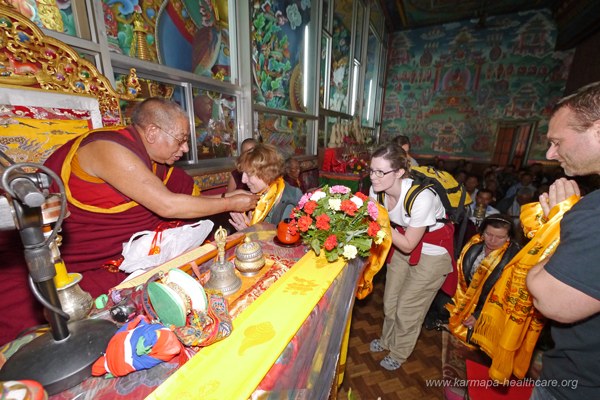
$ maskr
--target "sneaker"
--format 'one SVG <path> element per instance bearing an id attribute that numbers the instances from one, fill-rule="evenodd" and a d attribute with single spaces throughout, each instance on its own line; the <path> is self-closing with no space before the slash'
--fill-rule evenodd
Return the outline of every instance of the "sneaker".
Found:
<path id="1" fill-rule="evenodd" d="M 370 351 L 375 353 L 377 352 L 381 352 L 386 350 L 381 344 L 381 340 L 379 339 L 375 339 L 371 341 L 370 346 Z"/>
<path id="2" fill-rule="evenodd" d="M 396 360 L 389 355 L 386 355 L 380 363 L 381 366 L 387 370 L 392 371 L 397 369 L 400 368 L 401 364 Z"/>

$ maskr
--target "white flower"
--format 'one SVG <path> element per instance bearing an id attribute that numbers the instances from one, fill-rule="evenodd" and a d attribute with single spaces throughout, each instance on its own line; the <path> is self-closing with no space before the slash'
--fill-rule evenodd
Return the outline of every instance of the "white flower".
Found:
<path id="1" fill-rule="evenodd" d="M 341 205 L 341 199 L 329 199 L 328 202 L 329 209 L 331 209 L 335 211 L 340 211 Z"/>
<path id="2" fill-rule="evenodd" d="M 312 195 L 310 198 L 310 200 L 315 201 L 315 202 L 327 196 L 323 191 L 319 190 L 312 194 Z"/>
<path id="3" fill-rule="evenodd" d="M 363 200 L 356 196 L 354 196 L 349 200 L 356 204 L 357 208 L 361 208 L 363 205 L 364 204 Z"/>
<path id="4" fill-rule="evenodd" d="M 344 245 L 343 250 L 343 255 L 346 259 L 350 260 L 355 258 L 358 252 L 357 249 L 354 245 Z"/>
<path id="5" fill-rule="evenodd" d="M 383 230 L 379 230 L 377 233 L 375 238 L 374 239 L 375 244 L 379 245 L 380 244 L 381 244 L 386 236 L 386 234 Z"/>

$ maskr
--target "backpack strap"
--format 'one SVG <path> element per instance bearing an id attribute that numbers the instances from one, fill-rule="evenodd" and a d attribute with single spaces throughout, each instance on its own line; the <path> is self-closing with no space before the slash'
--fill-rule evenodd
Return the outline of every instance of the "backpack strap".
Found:
<path id="1" fill-rule="evenodd" d="M 404 208 L 406 212 L 407 216 L 411 216 L 412 207 L 418 195 L 424 191 L 424 190 L 429 189 L 433 191 L 437 195 L 433 186 L 433 184 L 417 184 L 413 183 L 409 189 L 405 197 L 404 202 Z"/>

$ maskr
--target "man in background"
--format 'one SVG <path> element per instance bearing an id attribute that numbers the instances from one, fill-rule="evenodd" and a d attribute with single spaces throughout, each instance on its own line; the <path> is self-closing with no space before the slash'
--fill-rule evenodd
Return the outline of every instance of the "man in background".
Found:
<path id="1" fill-rule="evenodd" d="M 579 200 L 563 217 L 560 226 L 560 243 L 552 256 L 531 269 L 527 277 L 527 286 L 536 308 L 551 321 L 551 333 L 555 346 L 544 353 L 540 380 L 547 383 L 556 380 L 556 385 L 535 385 L 531 399 L 594 399 L 600 397 L 600 369 L 597 364 L 600 357 L 600 310 L 600 249 L 599 245 L 600 226 L 597 222 L 600 215 L 600 190 L 595 190 Z M 547 159 L 559 161 L 567 176 L 600 175 L 600 82 L 596 82 L 559 101 L 555 107 L 549 123 L 548 136 L 550 147 L 546 154 Z M 549 192 L 540 195 L 540 202 L 546 216 L 555 205 L 575 194 L 580 194 L 576 182 L 561 178 L 551 185 Z"/>

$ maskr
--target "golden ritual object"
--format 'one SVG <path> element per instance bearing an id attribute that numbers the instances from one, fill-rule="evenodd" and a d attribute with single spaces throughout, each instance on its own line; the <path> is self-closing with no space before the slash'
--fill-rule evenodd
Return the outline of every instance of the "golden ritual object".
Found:
<path id="1" fill-rule="evenodd" d="M 243 243 L 236 248 L 235 266 L 242 275 L 247 276 L 254 276 L 262 269 L 266 261 L 261 247 L 258 242 L 252 242 L 250 238 L 246 237 Z"/>
<path id="2" fill-rule="evenodd" d="M 218 250 L 217 260 L 210 266 L 210 277 L 208 281 L 204 286 L 207 289 L 217 290 L 222 292 L 224 296 L 227 296 L 234 293 L 240 289 L 242 283 L 240 278 L 236 275 L 234 264 L 230 261 L 225 260 L 225 248 L 227 232 L 224 228 L 220 227 L 215 233 L 215 240 Z"/>
<path id="3" fill-rule="evenodd" d="M 134 13 L 133 22 L 134 42 L 131 47 L 130 52 L 130 56 L 135 57 L 139 59 L 148 61 L 152 61 L 152 57 L 150 55 L 150 51 L 146 40 L 147 32 L 144 23 L 144 21 L 139 13 Z"/>

